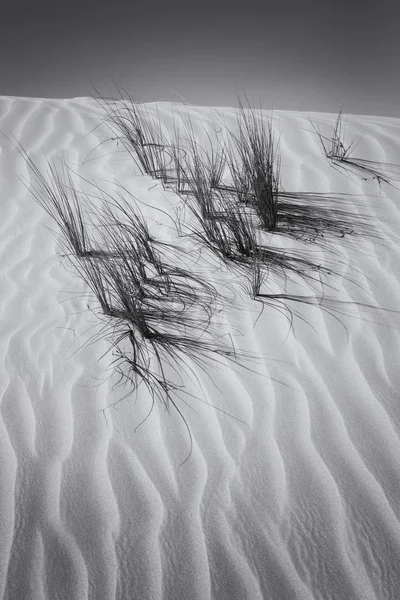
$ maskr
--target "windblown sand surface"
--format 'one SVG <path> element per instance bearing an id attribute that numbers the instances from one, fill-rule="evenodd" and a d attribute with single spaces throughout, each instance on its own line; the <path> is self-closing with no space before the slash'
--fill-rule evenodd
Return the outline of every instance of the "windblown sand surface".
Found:
<path id="1" fill-rule="evenodd" d="M 298 313 L 291 329 L 286 315 L 268 304 L 255 325 L 261 306 L 244 293 L 234 279 L 226 307 L 220 314 L 222 335 L 256 357 L 244 367 L 225 363 L 187 377 L 183 409 L 193 437 L 192 454 L 188 433 L 180 416 L 157 405 L 147 418 L 151 400 L 145 388 L 104 412 L 128 391 L 113 387 L 107 340 L 83 345 L 98 329 L 94 299 L 60 252 L 49 228 L 57 228 L 28 191 L 33 175 L 9 138 L 17 140 L 40 168 L 62 153 L 75 172 L 110 189 L 114 180 L 128 187 L 142 202 L 159 238 L 176 239 L 171 218 L 182 200 L 136 168 L 132 160 L 114 140 L 98 145 L 111 136 L 97 102 L 88 99 L 48 100 L 1 97 L 0 110 L 0 148 L 1 215 L 0 220 L 1 333 L 0 342 L 0 597 L 5 600 L 161 600 L 298 600 L 394 600 L 400 597 L 400 315 L 394 312 L 400 308 L 400 192 L 394 187 L 331 168 L 305 113 L 274 111 L 273 127 L 281 142 L 283 184 L 286 191 L 318 193 L 327 201 L 333 195 L 351 211 L 369 216 L 376 233 L 332 238 L 337 258 L 311 243 L 306 247 L 340 272 L 324 292 L 342 303 L 327 302 L 333 314 L 314 306 L 291 302 L 291 308 Z M 362 137 L 355 153 L 358 157 L 388 163 L 400 163 L 400 119 L 348 116 L 346 134 L 350 140 Z M 216 116 L 211 109 L 188 107 L 199 137 Z M 171 128 L 177 105 L 160 103 L 158 109 L 163 126 Z M 328 135 L 337 116 L 315 113 L 311 118 Z M 209 280 L 217 286 L 231 277 L 209 265 Z M 219 109 L 228 127 L 235 127 L 235 109 Z M 285 287 L 276 278 L 270 287 L 276 294 Z M 316 291 L 304 284 L 301 293 L 310 296 Z M 275 245 L 294 244 L 277 235 Z"/>

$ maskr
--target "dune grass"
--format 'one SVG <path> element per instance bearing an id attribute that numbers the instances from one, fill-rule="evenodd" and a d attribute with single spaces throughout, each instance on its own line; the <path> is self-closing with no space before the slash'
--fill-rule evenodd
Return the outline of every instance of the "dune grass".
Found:
<path id="1" fill-rule="evenodd" d="M 354 285 L 359 285 L 353 275 L 351 266 L 346 266 L 346 276 L 337 271 L 342 261 L 336 256 L 337 248 L 332 242 L 357 235 L 376 236 L 375 228 L 368 215 L 349 211 L 348 199 L 340 196 L 307 193 L 285 192 L 281 186 L 279 153 L 275 143 L 270 122 L 266 124 L 261 114 L 240 105 L 238 116 L 238 134 L 225 130 L 230 143 L 222 148 L 200 145 L 188 120 L 185 124 L 185 136 L 180 137 L 180 151 L 175 154 L 175 164 L 180 174 L 180 187 L 176 189 L 198 224 L 191 228 L 189 233 L 197 238 L 202 248 L 208 248 L 218 259 L 231 266 L 239 275 L 242 289 L 254 300 L 262 304 L 260 318 L 265 304 L 271 305 L 287 317 L 292 328 L 294 315 L 301 317 L 290 305 L 302 303 L 319 307 L 336 318 L 340 319 L 341 305 L 337 310 L 331 297 L 328 303 L 324 288 L 335 291 L 335 284 L 328 281 L 332 277 L 343 277 Z M 309 285 L 305 285 L 309 293 L 285 292 L 288 282 L 298 284 L 302 281 L 323 291 L 311 300 Z M 297 240 L 297 249 L 288 250 L 273 245 L 273 236 L 277 234 Z M 332 255 L 331 260 L 324 259 L 324 263 L 305 247 L 311 245 L 326 248 Z M 282 293 L 271 292 L 271 277 L 281 287 Z M 227 164 L 232 181 L 225 181 L 223 176 Z"/>
<path id="2" fill-rule="evenodd" d="M 338 114 L 336 122 L 334 126 L 332 136 L 329 141 L 330 147 L 326 143 L 328 140 L 322 136 L 319 138 L 324 149 L 326 157 L 333 161 L 340 162 L 348 160 L 356 144 L 354 140 L 346 147 L 344 143 L 344 129 L 342 119 L 342 106 Z"/>
<path id="3" fill-rule="evenodd" d="M 300 232 L 314 235 L 326 230 L 340 229 L 347 233 L 346 224 L 338 222 L 338 214 L 332 214 L 328 208 L 317 210 L 305 194 L 303 199 L 307 202 L 296 201 L 295 194 L 284 196 L 284 192 L 279 192 L 279 169 L 273 160 L 276 156 L 271 128 L 262 126 L 253 112 L 246 113 L 243 107 L 239 110 L 239 134 L 234 140 L 235 145 L 239 144 L 242 154 L 200 145 L 195 137 L 193 127 L 186 122 L 185 155 L 182 161 L 176 153 L 176 167 L 180 174 L 180 185 L 185 190 L 181 197 L 195 219 L 196 224 L 189 230 L 192 235 L 222 261 L 241 267 L 253 283 L 251 289 L 260 287 L 260 281 L 264 281 L 266 270 L 286 276 L 290 274 L 313 279 L 312 272 L 332 273 L 332 269 L 327 268 L 306 255 L 280 249 L 264 239 L 265 221 L 259 214 L 265 212 L 266 200 L 254 201 L 259 186 L 257 168 L 264 160 L 269 162 L 268 171 L 263 171 L 264 180 L 268 179 L 267 186 L 272 194 L 276 219 L 272 233 L 283 232 L 293 237 L 300 236 Z M 222 179 L 226 163 L 232 173 L 243 174 L 233 179 L 233 186 Z M 278 193 L 282 201 L 282 211 L 277 211 Z M 257 295 L 252 290 L 250 296 Z"/>
<path id="4" fill-rule="evenodd" d="M 175 167 L 179 177 L 179 186 L 176 191 L 195 218 L 197 225 L 190 231 L 204 246 L 208 248 L 222 260 L 240 261 L 244 257 L 250 257 L 254 251 L 256 244 L 256 234 L 252 216 L 246 207 L 240 206 L 234 200 L 232 196 L 222 192 L 219 188 L 225 166 L 225 156 L 222 146 L 215 147 L 209 138 L 207 147 L 203 147 L 196 138 L 192 124 L 188 118 L 185 123 L 185 135 L 180 137 L 175 134 L 175 139 L 180 139 L 184 147 L 184 153 L 175 151 Z"/>
<path id="5" fill-rule="evenodd" d="M 120 142 L 130 155 L 135 163 L 143 173 L 166 182 L 168 177 L 168 168 L 173 164 L 173 158 L 169 149 L 171 145 L 164 133 L 161 125 L 160 118 L 156 119 L 151 116 L 146 106 L 135 101 L 126 90 L 120 86 L 116 86 L 117 96 L 112 98 L 106 98 L 100 95 L 96 89 L 96 99 L 106 114 L 104 121 L 109 127 L 113 135 L 112 140 Z"/>
<path id="6" fill-rule="evenodd" d="M 185 422 L 191 441 L 190 429 L 178 402 L 184 399 L 183 373 L 196 377 L 194 365 L 206 370 L 212 362 L 238 361 L 242 356 L 234 347 L 226 344 L 214 323 L 215 309 L 221 299 L 215 287 L 193 270 L 184 267 L 187 257 L 179 246 L 156 238 L 152 233 L 136 198 L 123 186 L 116 184 L 114 194 L 107 193 L 95 186 L 93 197 L 77 189 L 71 172 L 65 164 L 59 170 L 48 161 L 48 172 L 42 173 L 26 155 L 27 161 L 37 183 L 32 189 L 35 199 L 56 222 L 61 230 L 61 243 L 68 257 L 97 300 L 102 325 L 90 342 L 107 337 L 119 385 L 128 384 L 127 398 L 143 384 L 149 392 L 152 408 L 159 402 L 169 411 L 173 407 Z M 143 172 L 166 183 L 171 182 L 195 221 L 186 227 L 191 237 L 197 240 L 200 254 L 207 248 L 221 264 L 233 266 L 242 278 L 242 286 L 255 302 L 279 305 L 292 322 L 294 312 L 288 303 L 316 305 L 333 313 L 333 300 L 324 308 L 324 297 L 286 292 L 284 283 L 301 280 L 321 284 L 323 276 L 338 274 L 334 267 L 318 261 L 302 247 L 290 251 L 273 245 L 274 234 L 287 235 L 300 242 L 323 244 L 324 237 L 333 236 L 340 239 L 353 234 L 361 224 L 367 232 L 368 221 L 359 215 L 350 215 L 341 205 L 318 195 L 283 192 L 281 184 L 279 151 L 274 137 L 271 122 L 266 122 L 262 114 L 240 103 L 236 133 L 227 131 L 228 145 L 217 144 L 205 131 L 207 145 L 200 145 L 189 117 L 184 122 L 183 134 L 176 126 L 173 143 L 165 136 L 160 123 L 155 123 L 140 104 L 121 98 L 107 103 L 107 122 Z M 334 130 L 331 148 L 323 146 L 329 159 L 343 163 L 350 160 L 351 148 L 345 148 L 341 141 L 342 127 L 339 119 Z M 272 292 L 269 283 L 273 275 L 282 283 L 282 292 Z M 223 180 L 226 170 L 230 173 L 232 182 Z"/>
<path id="7" fill-rule="evenodd" d="M 222 179 L 226 164 L 225 149 L 219 137 L 222 133 L 221 129 L 214 129 L 214 140 L 203 122 L 201 124 L 201 132 L 205 139 L 205 146 L 198 141 L 190 115 L 179 114 L 178 124 L 174 116 L 173 132 L 170 150 L 173 156 L 175 172 L 175 180 L 170 177 L 169 182 L 176 183 L 175 188 L 179 194 L 192 193 L 190 183 L 200 179 L 205 190 L 209 193 L 221 186 Z"/>
<path id="8" fill-rule="evenodd" d="M 311 121 L 312 126 L 319 139 L 326 157 L 335 168 L 339 168 L 347 172 L 356 172 L 365 180 L 372 179 L 377 181 L 379 185 L 383 182 L 394 187 L 392 181 L 399 177 L 399 173 L 400 169 L 398 165 L 359 158 L 354 156 L 353 153 L 357 145 L 355 139 L 348 145 L 345 141 L 345 134 L 343 122 L 343 113 L 342 106 L 339 112 L 330 138 L 322 134 L 318 126 Z"/>
<path id="9" fill-rule="evenodd" d="M 87 256 L 92 252 L 90 239 L 87 228 L 80 198 L 74 184 L 70 170 L 66 168 L 65 162 L 60 161 L 58 169 L 49 161 L 47 161 L 47 172 L 43 173 L 36 165 L 22 148 L 18 148 L 33 174 L 35 182 L 29 189 L 37 202 L 52 218 L 58 226 L 61 233 L 63 242 L 67 252 L 72 253 L 79 257 Z"/>
<path id="10" fill-rule="evenodd" d="M 237 121 L 237 131 L 229 133 L 229 141 L 226 152 L 226 158 L 233 183 L 232 187 L 225 187 L 225 191 L 234 193 L 240 203 L 249 204 L 255 209 L 262 227 L 268 231 L 273 231 L 277 228 L 280 181 L 280 153 L 274 137 L 271 121 L 267 123 L 261 109 L 256 110 L 247 102 L 246 108 L 238 94 L 238 101 L 239 105 Z"/>
<path id="11" fill-rule="evenodd" d="M 34 198 L 54 218 L 61 228 L 61 246 L 69 260 L 91 291 L 98 303 L 102 325 L 97 333 L 91 337 L 90 344 L 105 337 L 109 342 L 109 350 L 113 355 L 112 365 L 119 378 L 117 385 L 129 384 L 129 390 L 124 398 L 132 394 L 143 384 L 147 389 L 151 399 L 151 411 L 158 400 L 169 412 L 172 406 L 184 421 L 191 441 L 190 429 L 178 403 L 178 398 L 184 402 L 183 372 L 196 379 L 193 364 L 207 372 L 212 362 L 224 360 L 237 361 L 240 355 L 233 346 L 225 342 L 213 323 L 213 315 L 220 298 L 215 288 L 192 270 L 184 269 L 180 249 L 171 244 L 158 240 L 152 235 L 134 196 L 124 197 L 122 185 L 113 195 L 103 191 L 96 186 L 94 195 L 82 194 L 74 185 L 70 173 L 66 180 L 53 164 L 45 176 L 31 161 L 29 165 L 41 185 L 35 188 Z M 88 237 L 80 200 L 86 200 L 86 214 L 96 235 Z M 64 165 L 62 174 L 69 173 Z M 52 181 L 45 186 L 48 177 Z"/>

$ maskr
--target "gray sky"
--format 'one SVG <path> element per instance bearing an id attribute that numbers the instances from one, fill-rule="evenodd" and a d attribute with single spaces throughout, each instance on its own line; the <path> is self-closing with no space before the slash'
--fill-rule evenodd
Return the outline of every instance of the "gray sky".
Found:
<path id="1" fill-rule="evenodd" d="M 91 95 L 94 86 L 106 95 L 113 78 L 139 101 L 168 100 L 180 101 L 179 94 L 192 104 L 223 106 L 235 106 L 235 86 L 245 90 L 249 98 L 267 108 L 337 112 L 343 102 L 345 112 L 400 117 L 400 84 L 399 69 L 400 47 L 400 8 L 398 2 L 386 0 L 380 2 L 349 0 L 321 1 L 299 0 L 230 0 L 167 1 L 149 0 L 111 1 L 107 4 L 92 0 L 66 3 L 44 0 L 2 0 L 0 18 L 0 94 L 4 95 L 60 98 Z"/>

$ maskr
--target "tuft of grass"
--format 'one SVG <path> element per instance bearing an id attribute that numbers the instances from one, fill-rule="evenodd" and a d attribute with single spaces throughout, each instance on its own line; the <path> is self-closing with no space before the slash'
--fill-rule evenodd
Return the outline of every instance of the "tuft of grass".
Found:
<path id="1" fill-rule="evenodd" d="M 143 173 L 166 182 L 168 178 L 168 169 L 173 162 L 173 158 L 169 149 L 170 143 L 162 129 L 160 121 L 151 117 L 145 105 L 139 103 L 132 98 L 127 91 L 120 86 L 116 86 L 118 98 L 105 98 L 96 91 L 97 97 L 95 99 L 106 113 L 105 121 L 113 134 L 112 140 L 120 142 L 132 157 L 135 163 Z"/>
<path id="2" fill-rule="evenodd" d="M 197 142 L 192 124 L 188 118 L 185 123 L 185 137 L 180 138 L 184 145 L 184 154 L 176 152 L 175 157 L 176 170 L 179 175 L 179 186 L 176 190 L 198 223 L 190 232 L 222 260 L 239 261 L 251 257 L 257 244 L 256 239 L 257 235 L 253 216 L 248 208 L 239 204 L 231 193 L 222 190 L 222 177 L 225 167 L 226 161 L 224 149 L 220 146 L 214 147 L 209 136 L 207 146 L 203 147 Z"/>
<path id="3" fill-rule="evenodd" d="M 158 240 L 150 232 L 146 221 L 134 196 L 121 186 L 129 196 L 129 201 L 124 200 L 122 194 L 117 193 L 112 197 L 108 194 L 103 196 L 102 206 L 96 217 L 97 225 L 101 232 L 109 257 L 116 257 L 120 260 L 128 258 L 133 263 L 138 273 L 136 278 L 142 289 L 147 285 L 152 288 L 147 296 L 167 302 L 181 302 L 187 311 L 189 306 L 201 306 L 202 310 L 211 318 L 213 305 L 218 298 L 215 289 L 194 272 L 190 272 L 179 266 L 185 256 L 184 251 L 172 244 Z"/>
<path id="4" fill-rule="evenodd" d="M 202 248 L 207 248 L 220 260 L 239 268 L 247 283 L 244 287 L 253 299 L 258 298 L 261 287 L 271 273 L 286 279 L 299 277 L 319 282 L 321 274 L 332 274 L 334 270 L 316 262 L 304 252 L 286 251 L 264 243 L 261 236 L 262 224 L 251 193 L 244 198 L 243 187 L 233 188 L 228 186 L 219 178 L 217 186 L 213 187 L 212 170 L 213 156 L 209 157 L 206 149 L 200 146 L 195 138 L 190 122 L 186 127 L 185 161 L 176 156 L 176 160 L 181 177 L 180 182 L 185 191 L 182 195 L 183 201 L 195 218 L 196 223 L 188 232 L 199 241 Z M 288 227 L 283 226 L 292 219 L 296 222 L 297 216 L 302 217 L 303 225 L 308 222 L 309 230 L 314 226 L 318 229 L 325 217 L 324 226 L 334 225 L 334 217 L 329 221 L 328 212 L 319 214 L 319 223 L 312 215 L 312 209 L 306 205 L 302 213 L 303 206 L 299 202 L 295 213 L 295 201 L 287 197 L 283 203 L 282 222 L 274 231 L 291 231 Z M 231 169 L 233 168 L 233 154 L 230 155 Z M 271 135 L 267 136 L 267 145 L 272 141 Z M 242 172 L 244 168 L 237 166 L 237 172 Z M 275 183 L 278 187 L 278 178 L 274 177 Z M 292 208 L 294 215 L 289 215 Z M 278 193 L 277 186 L 274 193 Z M 250 189 L 250 184 L 245 189 Z"/>
<path id="5" fill-rule="evenodd" d="M 233 189 L 239 201 L 254 207 L 263 228 L 271 232 L 276 229 L 278 220 L 278 208 L 280 181 L 280 155 L 274 138 L 271 121 L 266 124 L 261 108 L 258 113 L 248 105 L 246 109 L 238 96 L 239 106 L 237 125 L 237 133 L 230 132 L 231 143 L 228 154 L 228 162 L 233 184 Z"/>
<path id="6" fill-rule="evenodd" d="M 332 161 L 341 162 L 348 160 L 355 146 L 355 141 L 352 141 L 350 145 L 345 146 L 344 142 L 342 116 L 342 106 L 338 114 L 336 122 L 334 126 L 332 136 L 330 140 L 330 150 L 326 143 L 327 140 L 321 136 L 320 139 L 325 152 L 326 157 L 332 160 Z"/>
<path id="7" fill-rule="evenodd" d="M 200 177 L 207 189 L 211 191 L 220 187 L 226 163 L 225 149 L 221 143 L 219 137 L 221 130 L 214 130 L 215 135 L 213 140 L 210 133 L 203 122 L 202 129 L 206 139 L 206 146 L 202 146 L 197 140 L 192 122 L 188 114 L 184 118 L 181 114 L 180 122 L 183 127 L 183 134 L 178 124 L 174 123 L 173 143 L 171 146 L 171 152 L 173 152 L 177 183 L 177 193 L 184 193 L 191 190 L 187 188 L 190 181 L 195 181 Z"/>
<path id="8" fill-rule="evenodd" d="M 212 320 L 217 294 L 214 288 L 193 273 L 161 259 L 153 240 L 136 237 L 132 227 L 121 228 L 119 220 L 111 221 L 109 209 L 104 210 L 104 218 L 97 219 L 108 247 L 101 246 L 103 251 L 101 260 L 91 258 L 78 262 L 75 266 L 98 300 L 107 323 L 106 327 L 100 330 L 100 337 L 108 337 L 114 356 L 112 364 L 119 378 L 117 386 L 129 384 L 129 390 L 124 398 L 132 394 L 142 385 L 146 387 L 152 399 L 152 409 L 157 401 L 162 403 L 168 411 L 173 407 L 183 419 L 191 440 L 190 430 L 178 403 L 186 392 L 177 382 L 184 371 L 195 377 L 191 364 L 195 364 L 206 371 L 210 362 L 225 359 L 236 361 L 235 350 L 220 341 L 212 325 Z M 167 371 L 173 374 L 167 377 Z"/>
<path id="9" fill-rule="evenodd" d="M 222 260 L 241 264 L 251 258 L 257 246 L 257 233 L 254 223 L 253 215 L 244 207 L 240 207 L 229 197 L 225 195 L 220 195 L 219 200 L 206 215 L 197 201 L 188 203 L 190 209 L 198 222 L 198 226 L 192 229 L 192 234 Z"/>
<path id="10" fill-rule="evenodd" d="M 75 188 L 70 170 L 66 167 L 65 162 L 61 162 L 58 168 L 47 160 L 47 173 L 42 172 L 22 148 L 18 148 L 26 161 L 29 168 L 34 176 L 35 182 L 29 189 L 37 202 L 53 219 L 60 229 L 67 252 L 71 252 L 80 257 L 88 256 L 91 252 L 91 241 L 88 234 L 81 203 L 84 194 L 78 192 Z"/>
<path id="11" fill-rule="evenodd" d="M 182 257 L 179 250 L 172 245 L 158 240 L 152 235 L 137 203 L 132 195 L 126 200 L 122 192 L 129 193 L 121 186 L 115 195 L 103 192 L 96 186 L 95 203 L 88 194 L 86 198 L 91 205 L 91 222 L 97 233 L 84 245 L 71 243 L 71 228 L 66 226 L 70 212 L 69 201 L 78 203 L 79 192 L 74 188 L 71 173 L 66 185 L 56 169 L 50 168 L 47 175 L 52 180 L 47 186 L 45 176 L 35 166 L 34 170 L 43 186 L 36 190 L 35 198 L 60 224 L 65 244 L 69 249 L 68 258 L 97 300 L 103 325 L 90 341 L 92 343 L 104 337 L 108 339 L 113 357 L 112 365 L 119 377 L 117 385 L 131 384 L 126 397 L 143 385 L 149 390 L 153 407 L 158 400 L 169 410 L 173 407 L 183 419 L 191 440 L 190 430 L 177 401 L 186 393 L 179 380 L 185 371 L 196 378 L 192 365 L 197 365 L 207 373 L 212 362 L 230 360 L 236 363 L 238 355 L 234 347 L 227 346 L 215 329 L 212 320 L 219 296 L 215 288 L 199 275 L 182 267 Z M 84 230 L 83 212 L 79 212 L 79 222 Z M 39 195 L 46 192 L 44 199 Z"/>
<path id="12" fill-rule="evenodd" d="M 360 174 L 365 181 L 370 178 L 377 181 L 379 185 L 383 182 L 394 187 L 392 183 L 393 175 L 399 177 L 399 166 L 391 163 L 385 163 L 354 157 L 353 152 L 357 145 L 354 139 L 350 144 L 346 144 L 344 138 L 344 128 L 342 120 L 342 106 L 339 112 L 330 138 L 322 135 L 318 126 L 311 122 L 314 131 L 318 136 L 326 157 L 334 167 L 339 168 L 345 171 L 354 171 Z"/>

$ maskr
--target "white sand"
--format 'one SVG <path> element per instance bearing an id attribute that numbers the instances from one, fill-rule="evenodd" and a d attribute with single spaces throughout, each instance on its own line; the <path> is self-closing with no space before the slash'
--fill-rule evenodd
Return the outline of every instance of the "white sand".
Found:
<path id="1" fill-rule="evenodd" d="M 94 300 L 81 295 L 87 288 L 58 255 L 56 242 L 46 227 L 55 227 L 18 178 L 33 179 L 22 157 L 6 137 L 0 137 L 0 305 L 1 309 L 0 360 L 0 597 L 5 600 L 108 600 L 115 599 L 216 600 L 394 600 L 400 597 L 400 314 L 357 307 L 354 301 L 394 310 L 400 309 L 400 192 L 393 187 L 335 171 L 323 155 L 317 136 L 311 132 L 308 113 L 274 111 L 274 128 L 281 136 L 283 185 L 287 191 L 341 194 L 350 207 L 374 217 L 381 239 L 363 236 L 335 240 L 342 261 L 335 264 L 343 275 L 355 278 L 358 286 L 341 277 L 332 279 L 332 296 L 350 303 L 341 305 L 341 322 L 315 306 L 292 305 L 310 324 L 296 318 L 291 332 L 286 317 L 267 305 L 254 330 L 260 307 L 236 287 L 236 302 L 225 315 L 236 346 L 263 357 L 251 365 L 260 375 L 239 367 L 219 366 L 210 372 L 213 381 L 198 370 L 203 389 L 189 376 L 186 389 L 234 417 L 189 396 L 182 408 L 193 435 L 193 453 L 183 465 L 190 446 L 187 431 L 179 418 L 160 407 L 134 432 L 149 410 L 149 396 L 144 390 L 102 414 L 101 410 L 119 399 L 124 390 L 112 390 L 108 357 L 98 360 L 108 347 L 105 340 L 79 350 L 97 321 L 86 305 Z M 101 145 L 85 160 L 89 153 L 111 134 L 104 125 L 99 127 L 100 108 L 92 99 L 48 100 L 1 97 L 0 102 L 0 131 L 16 138 L 39 167 L 64 152 L 70 166 L 98 183 L 116 178 L 146 202 L 170 210 L 180 199 L 134 168 L 132 160 L 111 142 Z M 400 162 L 400 119 L 348 116 L 346 133 L 350 141 L 364 134 L 354 154 L 363 158 L 391 163 Z M 214 118 L 211 109 L 190 108 L 199 136 L 205 117 Z M 328 135 L 336 115 L 316 114 L 310 116 Z M 172 127 L 172 104 L 159 104 L 162 123 Z M 159 217 L 158 235 L 172 236 L 165 217 Z M 235 125 L 234 109 L 221 110 L 228 126 Z M 214 270 L 209 276 L 216 285 L 225 277 Z"/>

